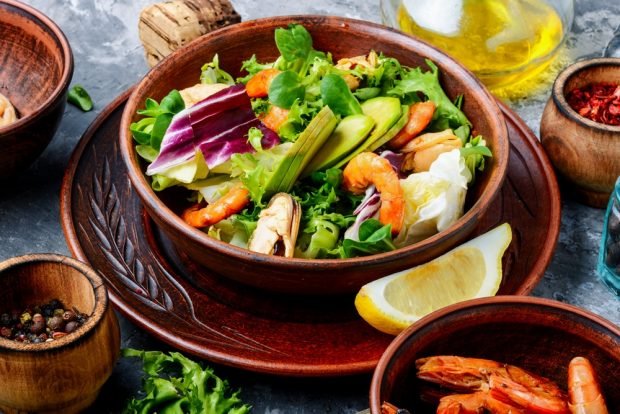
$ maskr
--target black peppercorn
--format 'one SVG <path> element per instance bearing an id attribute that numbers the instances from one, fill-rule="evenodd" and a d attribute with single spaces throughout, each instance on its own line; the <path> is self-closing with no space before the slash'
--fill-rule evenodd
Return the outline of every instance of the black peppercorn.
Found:
<path id="1" fill-rule="evenodd" d="M 36 321 L 38 322 L 34 322 L 30 327 L 30 332 L 34 334 L 40 334 L 45 331 L 45 321 Z"/>
<path id="2" fill-rule="evenodd" d="M 66 324 L 64 329 L 66 333 L 71 333 L 76 330 L 79 326 L 78 322 L 76 321 L 71 321 Z"/>
<path id="3" fill-rule="evenodd" d="M 49 319 L 49 320 L 47 324 L 49 328 L 49 329 L 53 330 L 62 329 L 65 323 L 62 317 L 60 316 L 54 316 Z"/>
<path id="4" fill-rule="evenodd" d="M 17 309 L 10 312 L 0 313 L 0 336 L 9 339 L 25 343 L 35 343 L 50 342 L 63 337 L 69 333 L 73 332 L 87 321 L 88 315 L 80 312 L 77 308 L 69 309 L 65 309 L 62 303 L 58 300 L 54 299 L 47 304 L 30 306 L 22 311 Z"/>
<path id="5" fill-rule="evenodd" d="M 67 322 L 76 320 L 77 316 L 75 312 L 71 310 L 68 310 L 64 312 L 63 316 L 63 320 Z"/>

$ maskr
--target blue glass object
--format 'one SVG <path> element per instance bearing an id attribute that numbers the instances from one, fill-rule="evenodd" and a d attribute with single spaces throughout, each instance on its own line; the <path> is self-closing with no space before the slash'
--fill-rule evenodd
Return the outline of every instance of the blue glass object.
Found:
<path id="1" fill-rule="evenodd" d="M 602 238 L 598 261 L 598 271 L 600 279 L 618 296 L 620 296 L 620 177 L 618 177 L 613 191 L 610 198 L 607 209 L 604 224 Z"/>

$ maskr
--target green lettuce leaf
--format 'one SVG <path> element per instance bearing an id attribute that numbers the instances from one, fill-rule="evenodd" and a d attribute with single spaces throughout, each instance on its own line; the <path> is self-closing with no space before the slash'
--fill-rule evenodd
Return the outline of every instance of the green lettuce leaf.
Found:
<path id="1" fill-rule="evenodd" d="M 213 58 L 212 62 L 206 64 L 202 66 L 201 71 L 200 82 L 203 84 L 215 84 L 217 83 L 229 85 L 233 85 L 235 82 L 234 78 L 228 73 L 219 67 L 219 58 L 216 53 Z"/>
<path id="2" fill-rule="evenodd" d="M 143 382 L 144 394 L 143 398 L 134 398 L 126 405 L 124 414 L 149 414 L 154 413 L 165 414 L 245 414 L 250 412 L 251 407 L 241 401 L 239 397 L 239 391 L 231 391 L 227 382 L 216 376 L 212 369 L 203 367 L 197 363 L 176 352 L 167 354 L 157 351 L 144 351 L 132 349 L 124 349 L 121 354 L 126 357 L 137 357 L 142 359 L 145 376 Z"/>
<path id="3" fill-rule="evenodd" d="M 419 100 L 418 92 L 424 94 L 427 98 L 435 103 L 436 109 L 431 126 L 431 130 L 443 130 L 449 128 L 456 129 L 460 127 L 465 127 L 469 129 L 471 124 L 465 115 L 447 96 L 441 86 L 439 80 L 439 71 L 436 65 L 431 60 L 425 60 L 430 70 L 425 72 L 419 67 L 405 71 L 402 75 L 401 79 L 396 81 L 394 87 L 386 92 L 390 95 L 398 97 L 406 104 Z"/>
<path id="4" fill-rule="evenodd" d="M 344 240 L 340 251 L 343 258 L 347 258 L 370 255 L 390 251 L 396 248 L 392 240 L 391 229 L 391 225 L 382 225 L 378 220 L 372 219 L 368 219 L 361 224 L 359 232 L 359 241 L 348 239 Z"/>

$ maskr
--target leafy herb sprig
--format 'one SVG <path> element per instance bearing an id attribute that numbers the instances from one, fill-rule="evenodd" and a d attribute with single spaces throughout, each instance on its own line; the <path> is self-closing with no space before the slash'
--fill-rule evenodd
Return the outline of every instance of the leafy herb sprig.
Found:
<path id="1" fill-rule="evenodd" d="M 246 414 L 250 412 L 251 407 L 240 400 L 238 391 L 231 391 L 227 382 L 216 376 L 211 368 L 206 368 L 176 352 L 167 354 L 157 351 L 146 351 L 131 349 L 124 349 L 121 354 L 126 357 L 137 357 L 142 359 L 144 372 L 146 376 L 143 380 L 145 396 L 139 399 L 132 399 L 125 408 L 124 414 L 148 414 L 152 413 L 165 414 Z"/>

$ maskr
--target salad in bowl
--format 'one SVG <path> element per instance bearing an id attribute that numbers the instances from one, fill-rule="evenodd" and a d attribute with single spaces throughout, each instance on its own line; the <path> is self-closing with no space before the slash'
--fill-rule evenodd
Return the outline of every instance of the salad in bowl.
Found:
<path id="1" fill-rule="evenodd" d="M 371 49 L 364 54 L 335 59 L 328 50 L 315 50 L 312 37 L 303 25 L 293 24 L 275 29 L 274 38 L 280 56 L 272 61 L 261 61 L 254 55 L 242 62 L 239 78 L 221 69 L 218 55 L 204 65 L 193 86 L 172 90 L 158 102 L 149 98 L 130 127 L 137 154 L 143 159 L 152 189 L 158 192 L 181 187 L 184 206 L 180 214 L 184 222 L 216 239 L 257 253 L 303 259 L 349 258 L 381 253 L 414 244 L 450 227 L 463 215 L 467 191 L 493 155 L 482 135 L 475 134 L 475 127 L 462 110 L 463 95 L 451 100 L 441 86 L 439 68 L 429 59 L 424 66 L 408 67 L 393 57 Z"/>

